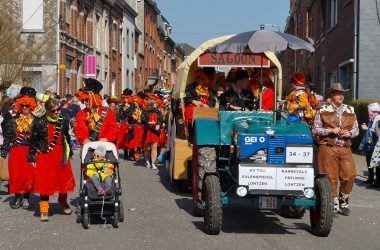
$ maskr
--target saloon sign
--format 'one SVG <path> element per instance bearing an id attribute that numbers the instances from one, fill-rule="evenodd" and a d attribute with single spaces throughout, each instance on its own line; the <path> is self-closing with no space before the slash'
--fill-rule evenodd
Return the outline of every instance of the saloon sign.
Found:
<path id="1" fill-rule="evenodd" d="M 203 53 L 198 59 L 198 65 L 201 67 L 257 67 L 270 68 L 270 62 L 268 58 L 264 55 L 260 54 L 248 54 L 250 53 L 245 54 L 225 53 Z"/>

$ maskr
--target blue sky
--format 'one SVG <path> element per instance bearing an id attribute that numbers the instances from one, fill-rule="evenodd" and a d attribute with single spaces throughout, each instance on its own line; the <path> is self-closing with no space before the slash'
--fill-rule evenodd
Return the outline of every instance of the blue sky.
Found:
<path id="1" fill-rule="evenodd" d="M 199 46 L 202 42 L 215 37 L 247 31 L 259 29 L 260 24 L 272 24 L 279 25 L 281 31 L 283 31 L 286 21 L 288 14 L 289 16 L 290 0 L 156 0 L 156 1 L 161 12 L 170 23 L 173 29 L 172 33 L 172 37 L 176 43 L 186 42 L 195 47 Z"/>

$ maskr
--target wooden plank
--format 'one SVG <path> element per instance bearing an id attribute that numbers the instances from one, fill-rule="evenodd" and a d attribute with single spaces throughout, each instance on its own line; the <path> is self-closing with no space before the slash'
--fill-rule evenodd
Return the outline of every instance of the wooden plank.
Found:
<path id="1" fill-rule="evenodd" d="M 218 109 L 216 108 L 208 108 L 194 107 L 193 112 L 193 120 L 197 118 L 205 118 L 218 120 Z"/>
<path id="2" fill-rule="evenodd" d="M 192 160 L 192 147 L 188 145 L 188 141 L 175 138 L 175 147 L 173 173 L 173 179 L 177 180 L 186 179 L 187 179 L 187 162 Z"/>

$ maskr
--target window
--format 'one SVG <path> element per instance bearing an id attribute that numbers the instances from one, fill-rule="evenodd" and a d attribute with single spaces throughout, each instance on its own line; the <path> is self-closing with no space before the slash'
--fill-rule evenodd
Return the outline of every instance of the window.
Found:
<path id="1" fill-rule="evenodd" d="M 105 20 L 104 33 L 104 51 L 107 52 L 108 52 L 108 43 L 109 39 L 108 30 L 108 22 L 109 21 Z"/>
<path id="2" fill-rule="evenodd" d="M 127 41 L 126 51 L 127 55 L 127 57 L 129 57 L 130 45 L 129 33 L 129 29 L 127 29 L 126 37 Z"/>
<path id="3" fill-rule="evenodd" d="M 119 49 L 120 53 L 122 53 L 123 43 L 124 40 L 123 37 L 122 29 L 119 29 Z"/>
<path id="4" fill-rule="evenodd" d="M 76 90 L 74 91 L 78 91 L 79 88 L 81 88 L 81 84 L 82 72 L 82 64 L 79 62 L 77 62 L 77 77 L 76 82 L 77 80 L 76 86 Z"/>
<path id="5" fill-rule="evenodd" d="M 70 78 L 71 72 L 71 66 L 73 59 L 71 58 L 67 58 L 66 61 L 66 70 L 65 75 L 66 73 L 66 78 Z"/>
<path id="6" fill-rule="evenodd" d="M 70 32 L 71 16 L 71 0 L 66 0 L 66 16 L 65 18 L 66 22 L 66 26 L 67 32 Z"/>
<path id="7" fill-rule="evenodd" d="M 100 28 L 99 26 L 100 18 L 97 14 L 96 18 L 95 27 L 95 47 L 98 49 L 100 49 Z"/>
<path id="8" fill-rule="evenodd" d="M 116 81 L 116 76 L 114 75 L 112 75 L 111 90 L 111 95 L 115 95 L 115 91 L 116 85 L 115 87 Z"/>
<path id="9" fill-rule="evenodd" d="M 71 71 L 71 67 L 73 59 L 72 57 L 68 57 L 70 58 L 66 58 L 66 70 L 65 74 L 66 80 L 65 93 L 70 93 L 70 85 Z"/>
<path id="10" fill-rule="evenodd" d="M 43 0 L 23 0 L 22 3 L 22 30 L 25 32 L 43 32 Z"/>
<path id="11" fill-rule="evenodd" d="M 171 56 L 169 53 L 168 58 L 168 72 L 171 72 Z"/>
<path id="12" fill-rule="evenodd" d="M 104 82 L 108 83 L 108 72 L 106 71 L 105 70 L 104 77 Z M 106 84 L 108 85 L 110 84 Z"/>
<path id="13" fill-rule="evenodd" d="M 38 92 L 42 93 L 45 90 L 43 89 L 42 88 L 42 65 L 29 65 L 31 66 L 26 66 L 22 68 L 21 76 L 23 84 L 24 83 L 31 84 L 32 87 Z"/>
<path id="14" fill-rule="evenodd" d="M 112 28 L 112 48 L 116 50 L 117 46 L 117 36 L 116 23 L 113 23 Z"/>
<path id="15" fill-rule="evenodd" d="M 132 58 L 134 58 L 135 53 L 135 49 L 134 45 L 135 43 L 134 38 L 134 34 L 132 31 L 131 36 L 131 41 L 132 47 L 131 45 L 132 49 L 131 51 L 132 55 Z"/>
<path id="16" fill-rule="evenodd" d="M 330 26 L 331 28 L 335 26 L 337 24 L 337 20 L 338 4 L 338 0 L 331 0 L 331 26 Z"/>
<path id="17" fill-rule="evenodd" d="M 88 28 L 87 27 L 87 22 L 88 14 L 87 14 L 88 12 L 85 8 L 84 10 L 84 14 L 83 18 L 84 22 L 83 31 L 83 36 L 84 42 L 88 44 L 89 42 L 89 38 L 87 32 Z"/>
<path id="18" fill-rule="evenodd" d="M 167 67 L 166 56 L 164 56 L 164 71 L 166 72 L 167 71 Z"/>
<path id="19" fill-rule="evenodd" d="M 83 31 L 82 27 L 84 26 L 82 22 L 82 19 L 80 18 L 84 17 L 83 11 L 79 5 L 78 8 L 77 17 L 76 28 L 76 32 L 75 36 L 81 41 L 84 41 L 83 35 Z M 83 19 L 84 21 L 84 18 Z"/>

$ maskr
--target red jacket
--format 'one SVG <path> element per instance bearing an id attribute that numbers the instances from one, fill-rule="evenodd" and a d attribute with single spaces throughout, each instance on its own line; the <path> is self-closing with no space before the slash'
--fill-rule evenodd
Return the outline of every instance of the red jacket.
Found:
<path id="1" fill-rule="evenodd" d="M 100 133 L 99 134 L 98 139 L 106 138 L 110 142 L 116 141 L 118 133 L 119 127 L 117 123 L 116 116 L 113 110 L 108 109 L 103 123 L 100 129 Z M 77 139 L 80 144 L 83 144 L 83 140 L 90 139 L 90 132 L 87 125 L 86 120 L 88 113 L 87 109 L 83 109 L 77 113 L 76 120 L 74 124 L 74 131 Z M 103 111 L 104 107 L 100 106 L 98 109 L 98 113 L 100 116 Z"/>
<path id="2" fill-rule="evenodd" d="M 269 111 L 274 109 L 274 95 L 275 95 L 274 91 L 273 86 L 269 86 L 263 93 L 262 98 L 262 109 L 266 111 Z"/>

